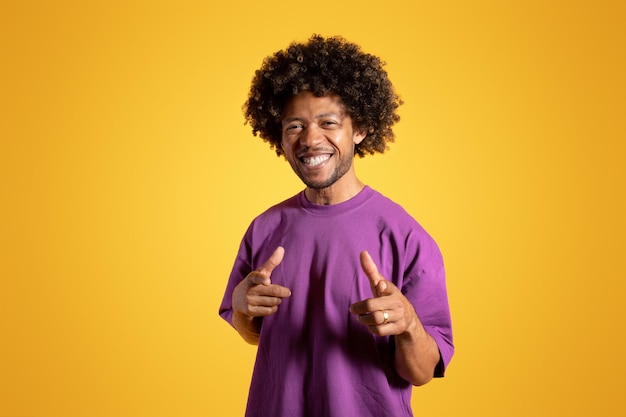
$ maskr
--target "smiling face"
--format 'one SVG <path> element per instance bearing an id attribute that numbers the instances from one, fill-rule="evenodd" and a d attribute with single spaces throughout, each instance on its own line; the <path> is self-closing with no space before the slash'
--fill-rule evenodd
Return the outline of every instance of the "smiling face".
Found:
<path id="1" fill-rule="evenodd" d="M 307 197 L 317 194 L 327 195 L 326 204 L 331 204 L 351 197 L 360 191 L 362 185 L 355 176 L 353 165 L 354 153 L 354 146 L 362 141 L 366 135 L 353 128 L 352 120 L 345 110 L 340 98 L 334 95 L 317 97 L 310 92 L 303 92 L 291 99 L 284 108 L 282 120 L 282 151 L 294 171 L 308 187 Z"/>

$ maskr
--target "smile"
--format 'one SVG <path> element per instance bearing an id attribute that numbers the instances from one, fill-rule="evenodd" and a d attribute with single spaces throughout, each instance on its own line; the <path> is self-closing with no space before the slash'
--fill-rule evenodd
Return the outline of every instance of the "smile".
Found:
<path id="1" fill-rule="evenodd" d="M 301 158 L 302 162 L 307 165 L 312 167 L 317 166 L 321 164 L 330 159 L 331 155 L 318 155 L 320 156 L 309 157 L 305 157 Z"/>

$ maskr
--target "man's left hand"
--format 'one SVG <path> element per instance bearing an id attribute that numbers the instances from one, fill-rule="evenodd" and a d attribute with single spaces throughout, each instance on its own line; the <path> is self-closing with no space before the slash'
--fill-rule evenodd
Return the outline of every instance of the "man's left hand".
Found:
<path id="1" fill-rule="evenodd" d="M 412 304 L 392 282 L 388 281 L 380 274 L 376 265 L 367 251 L 363 251 L 360 255 L 360 261 L 362 269 L 370 281 L 373 297 L 353 304 L 350 308 L 350 312 L 358 316 L 358 321 L 367 326 L 371 333 L 382 336 L 397 335 L 410 331 L 415 326 L 418 319 Z"/>

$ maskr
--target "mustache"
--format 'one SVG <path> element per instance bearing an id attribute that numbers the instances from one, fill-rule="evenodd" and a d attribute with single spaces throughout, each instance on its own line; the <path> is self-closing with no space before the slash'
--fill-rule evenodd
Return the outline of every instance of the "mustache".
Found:
<path id="1" fill-rule="evenodd" d="M 309 154 L 322 153 L 329 153 L 333 154 L 334 153 L 334 149 L 329 147 L 320 146 L 316 146 L 314 147 L 304 147 L 298 150 L 296 154 L 297 157 L 300 157 L 305 156 Z"/>

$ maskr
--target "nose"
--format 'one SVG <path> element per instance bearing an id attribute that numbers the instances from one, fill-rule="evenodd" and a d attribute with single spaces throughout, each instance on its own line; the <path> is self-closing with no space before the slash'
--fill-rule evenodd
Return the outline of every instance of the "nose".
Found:
<path id="1" fill-rule="evenodd" d="M 300 145 L 308 147 L 313 147 L 317 145 L 323 141 L 323 134 L 322 130 L 317 125 L 313 124 L 309 124 L 301 133 L 300 138 Z"/>

